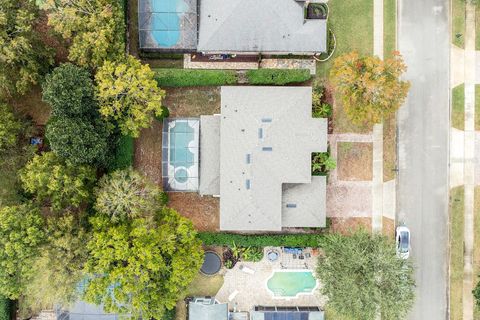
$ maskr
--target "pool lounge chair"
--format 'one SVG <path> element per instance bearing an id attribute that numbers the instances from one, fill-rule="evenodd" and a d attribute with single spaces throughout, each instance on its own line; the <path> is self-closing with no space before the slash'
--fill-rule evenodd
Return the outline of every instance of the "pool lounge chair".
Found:
<path id="1" fill-rule="evenodd" d="M 243 265 L 242 265 L 238 268 L 243 272 L 244 272 L 248 274 L 252 274 L 252 276 L 255 272 L 256 271 Z"/>

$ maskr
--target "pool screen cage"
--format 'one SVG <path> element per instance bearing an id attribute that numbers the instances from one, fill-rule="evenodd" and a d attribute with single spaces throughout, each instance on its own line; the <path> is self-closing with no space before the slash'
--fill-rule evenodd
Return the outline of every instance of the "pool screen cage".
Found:
<path id="1" fill-rule="evenodd" d="M 197 9 L 197 0 L 139 0 L 138 5 L 138 22 L 139 44 L 141 49 L 149 49 L 170 52 L 190 52 L 195 51 L 197 43 L 197 24 L 198 20 Z"/>
<path id="2" fill-rule="evenodd" d="M 162 183 L 164 191 L 198 191 L 199 183 L 199 138 L 200 122 L 198 118 L 175 118 L 173 119 L 164 119 L 163 123 L 162 138 Z"/>

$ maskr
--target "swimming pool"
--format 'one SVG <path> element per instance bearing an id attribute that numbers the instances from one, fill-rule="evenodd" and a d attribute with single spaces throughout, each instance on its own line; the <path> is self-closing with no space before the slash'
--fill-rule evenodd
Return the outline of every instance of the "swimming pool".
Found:
<path id="1" fill-rule="evenodd" d="M 194 191 L 198 190 L 198 178 L 199 136 L 199 119 L 187 118 L 185 119 L 165 119 L 164 123 L 162 149 L 162 173 L 164 188 L 171 191 Z"/>
<path id="2" fill-rule="evenodd" d="M 174 48 L 187 46 L 186 48 L 191 47 L 194 40 L 196 41 L 196 34 L 193 40 L 193 30 L 196 25 L 197 20 L 196 15 L 196 2 L 191 0 L 140 0 L 139 5 L 139 31 L 140 43 L 142 47 L 167 48 Z"/>
<path id="3" fill-rule="evenodd" d="M 301 271 L 289 270 L 291 271 L 283 270 L 279 270 L 273 272 L 272 276 L 267 280 L 267 286 L 268 290 L 272 293 L 274 297 L 285 298 L 292 298 L 296 297 L 301 294 L 313 294 L 314 290 L 317 286 L 317 281 L 313 275 L 312 271 Z"/>

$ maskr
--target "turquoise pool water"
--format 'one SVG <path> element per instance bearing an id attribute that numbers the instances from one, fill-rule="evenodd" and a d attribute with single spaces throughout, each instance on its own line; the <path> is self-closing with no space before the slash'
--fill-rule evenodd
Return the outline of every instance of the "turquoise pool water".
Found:
<path id="1" fill-rule="evenodd" d="M 311 271 L 303 271 L 299 272 L 293 271 L 287 271 L 285 272 L 275 272 L 271 278 L 267 282 L 267 286 L 269 290 L 273 292 L 275 296 L 290 297 L 294 297 L 300 293 L 312 293 L 316 285 L 316 280 L 313 275 Z"/>
<path id="2" fill-rule="evenodd" d="M 191 152 L 189 145 L 195 138 L 195 129 L 191 127 L 187 121 L 175 121 L 173 127 L 169 129 L 169 139 L 170 143 L 169 148 L 169 164 L 174 167 L 174 179 L 179 183 L 184 183 L 188 181 L 189 177 L 189 173 L 188 169 L 195 164 L 195 154 Z"/>
<path id="3" fill-rule="evenodd" d="M 160 47 L 170 47 L 176 45 L 180 38 L 180 17 L 189 7 L 181 0 L 151 0 L 152 13 L 151 26 L 151 34 Z"/>

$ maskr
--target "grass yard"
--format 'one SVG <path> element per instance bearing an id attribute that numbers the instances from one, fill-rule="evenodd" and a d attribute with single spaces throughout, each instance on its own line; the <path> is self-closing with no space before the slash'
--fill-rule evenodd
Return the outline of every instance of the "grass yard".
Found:
<path id="1" fill-rule="evenodd" d="M 373 125 L 359 125 L 352 123 L 345 111 L 342 103 L 338 96 L 336 97 L 333 104 L 333 114 L 332 118 L 333 122 L 333 133 L 358 133 L 362 134 L 371 132 L 373 129 Z"/>
<path id="2" fill-rule="evenodd" d="M 464 187 L 452 188 L 450 195 L 450 320 L 461 320 L 463 315 L 462 308 L 462 303 L 463 299 L 462 294 L 463 290 L 464 246 Z"/>
<path id="3" fill-rule="evenodd" d="M 329 18 L 328 22 L 329 26 L 333 31 L 336 37 L 337 45 L 334 55 L 328 62 L 317 62 L 317 77 L 322 78 L 328 78 L 328 73 L 334 59 L 342 54 L 355 50 L 362 54 L 367 55 L 373 53 L 373 1 L 369 0 L 331 0 L 328 2 L 329 10 Z"/>
<path id="4" fill-rule="evenodd" d="M 167 106 L 170 112 L 170 117 L 197 117 L 201 115 L 209 115 L 217 113 L 220 113 L 220 87 L 197 87 L 193 88 L 189 87 L 184 87 L 182 88 L 166 88 L 166 97 L 164 101 L 164 105 Z"/>
<path id="5" fill-rule="evenodd" d="M 474 275 L 473 273 L 474 279 L 474 287 L 480 279 L 479 277 L 480 273 L 480 186 L 475 187 L 474 208 L 474 244 L 473 259 Z M 480 319 L 480 308 L 477 306 L 475 306 L 474 313 L 474 319 Z"/>
<path id="6" fill-rule="evenodd" d="M 384 55 L 384 59 L 392 56 L 392 52 L 396 50 L 396 0 L 384 0 Z"/>
<path id="7" fill-rule="evenodd" d="M 190 285 L 187 291 L 187 296 L 215 296 L 218 291 L 219 291 L 223 284 L 224 280 L 222 275 L 209 276 L 209 277 L 199 274 Z M 183 320 L 187 319 L 187 309 L 184 300 L 178 300 L 176 308 L 176 320 Z"/>
<path id="8" fill-rule="evenodd" d="M 397 158 L 396 149 L 396 114 L 394 113 L 388 118 L 384 120 L 383 127 L 383 180 L 384 182 L 395 179 L 396 175 L 396 156 Z"/>
<path id="9" fill-rule="evenodd" d="M 480 130 L 480 85 L 475 85 L 475 130 Z M 480 15 L 480 12 L 479 13 Z"/>
<path id="10" fill-rule="evenodd" d="M 337 142 L 337 165 L 338 179 L 345 181 L 370 181 L 373 177 L 373 143 L 343 142 Z"/>
<path id="11" fill-rule="evenodd" d="M 452 126 L 460 130 L 464 130 L 465 117 L 464 106 L 464 98 L 465 93 L 464 84 L 462 84 L 457 86 L 452 89 L 452 111 L 451 118 Z"/>
<path id="12" fill-rule="evenodd" d="M 476 34 L 475 32 L 476 37 L 475 42 L 475 48 L 476 50 L 480 50 L 480 6 L 477 5 L 476 8 L 476 23 L 475 28 Z"/>
<path id="13" fill-rule="evenodd" d="M 460 48 L 464 48 L 465 26 L 465 6 L 466 0 L 452 0 L 452 43 Z"/>

